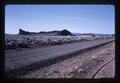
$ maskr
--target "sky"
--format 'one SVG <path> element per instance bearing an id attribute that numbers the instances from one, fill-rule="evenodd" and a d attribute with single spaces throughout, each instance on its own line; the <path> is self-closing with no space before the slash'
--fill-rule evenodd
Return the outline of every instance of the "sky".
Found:
<path id="1" fill-rule="evenodd" d="M 93 33 L 110 34 L 114 34 L 115 32 L 115 9 L 113 5 L 69 5 L 71 4 L 67 5 L 32 5 L 26 4 L 28 5 L 6 5 L 5 8 L 5 33 L 8 34 L 18 34 L 19 32 L 19 28 L 20 28 L 26 31 L 35 32 L 45 31 L 60 30 L 66 29 L 70 31 L 70 32 L 81 33 Z"/>

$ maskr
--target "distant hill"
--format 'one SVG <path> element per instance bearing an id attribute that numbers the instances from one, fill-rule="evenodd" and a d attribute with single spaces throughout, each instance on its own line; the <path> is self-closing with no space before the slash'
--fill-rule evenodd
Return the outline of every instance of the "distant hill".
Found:
<path id="1" fill-rule="evenodd" d="M 38 32 L 33 32 L 25 31 L 21 29 L 19 29 L 19 34 L 22 35 L 37 35 L 44 36 L 42 35 L 49 36 L 62 36 L 73 35 L 71 32 L 65 29 L 61 31 L 57 31 L 57 30 L 45 32 L 46 31 Z"/>
<path id="2" fill-rule="evenodd" d="M 68 35 L 73 36 L 73 35 L 76 36 L 80 36 L 84 34 L 89 34 L 87 33 L 73 33 L 65 29 L 61 31 L 53 30 L 55 31 L 50 31 L 46 32 L 46 31 L 35 32 L 31 32 L 20 29 L 19 30 L 19 34 L 22 35 L 31 35 L 44 36 L 70 36 Z M 108 35 L 112 35 L 110 34 L 103 34 L 95 33 L 91 33 L 95 35 L 95 37 Z"/>

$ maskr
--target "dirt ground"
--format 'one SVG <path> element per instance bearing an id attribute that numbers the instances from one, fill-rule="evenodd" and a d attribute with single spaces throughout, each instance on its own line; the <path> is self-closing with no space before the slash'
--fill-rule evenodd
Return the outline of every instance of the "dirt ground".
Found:
<path id="1" fill-rule="evenodd" d="M 35 71 L 31 71 L 30 73 L 20 77 L 21 78 L 113 78 L 115 75 L 115 42 L 113 42 L 108 44 L 107 44 L 103 46 L 93 50 L 79 55 L 62 61 L 47 67 L 39 69 L 40 70 Z"/>

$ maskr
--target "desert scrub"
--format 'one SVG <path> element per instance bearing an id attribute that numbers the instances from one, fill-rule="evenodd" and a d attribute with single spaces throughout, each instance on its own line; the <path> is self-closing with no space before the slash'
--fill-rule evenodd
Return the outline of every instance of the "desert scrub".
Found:
<path id="1" fill-rule="evenodd" d="M 91 40 L 93 38 L 82 38 L 79 36 L 39 36 L 25 35 L 5 35 L 5 45 L 6 49 L 10 49 L 21 48 L 29 48 L 37 46 L 42 46 L 57 45 L 66 44 L 67 43 L 78 42 Z"/>

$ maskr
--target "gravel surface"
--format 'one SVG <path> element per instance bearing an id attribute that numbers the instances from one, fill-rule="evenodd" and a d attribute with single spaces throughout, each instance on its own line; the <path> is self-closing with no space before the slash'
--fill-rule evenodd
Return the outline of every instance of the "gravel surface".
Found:
<path id="1" fill-rule="evenodd" d="M 115 54 L 115 43 L 113 42 L 108 44 L 107 44 L 101 47 L 97 48 L 93 50 L 79 55 L 62 61 L 47 67 L 39 69 L 40 70 L 35 71 L 31 71 L 30 73 L 20 77 L 21 78 L 104 78 L 108 77 L 109 78 L 113 78 L 115 73 L 115 66 L 114 68 L 115 64 L 114 60 Z M 104 71 L 104 76 L 103 74 Z"/>

